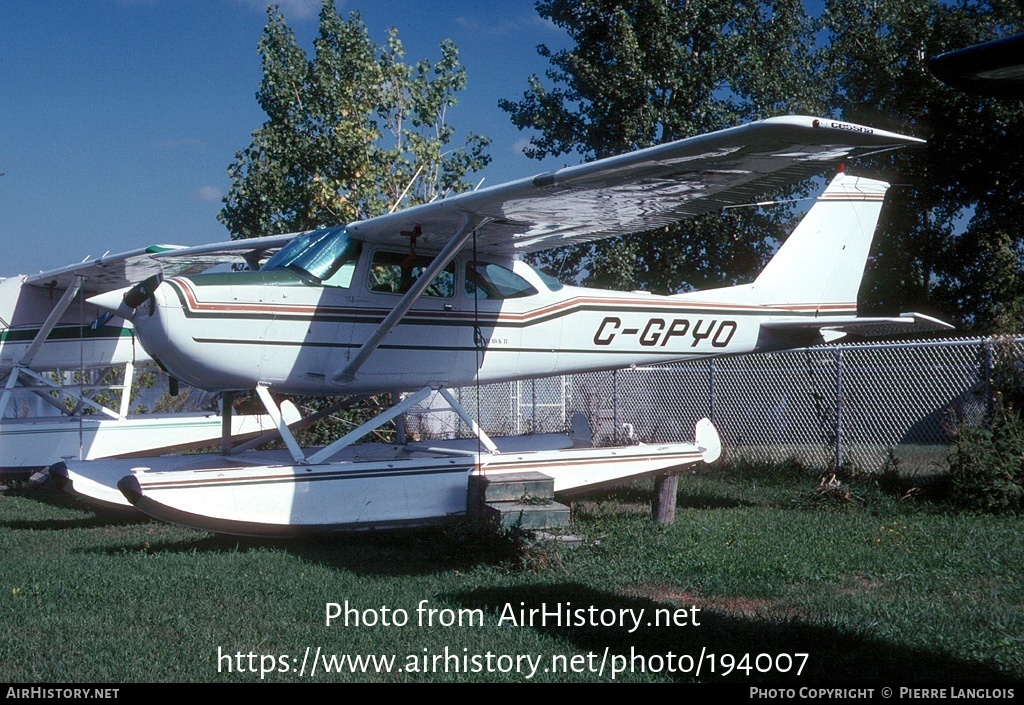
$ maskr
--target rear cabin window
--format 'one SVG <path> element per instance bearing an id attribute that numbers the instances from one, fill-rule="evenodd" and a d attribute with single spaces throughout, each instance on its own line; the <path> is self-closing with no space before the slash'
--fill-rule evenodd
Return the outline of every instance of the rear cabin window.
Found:
<path id="1" fill-rule="evenodd" d="M 507 268 L 493 263 L 476 261 L 467 263 L 466 269 L 465 292 L 470 297 L 497 300 L 525 297 L 538 293 L 536 289 L 524 279 Z"/>
<path id="2" fill-rule="evenodd" d="M 389 293 L 406 293 L 432 262 L 433 258 L 425 256 L 415 256 L 404 253 L 378 251 L 374 253 L 370 268 L 368 284 L 371 291 Z M 453 262 L 428 286 L 423 295 L 432 297 L 451 298 L 455 292 L 455 270 Z"/>

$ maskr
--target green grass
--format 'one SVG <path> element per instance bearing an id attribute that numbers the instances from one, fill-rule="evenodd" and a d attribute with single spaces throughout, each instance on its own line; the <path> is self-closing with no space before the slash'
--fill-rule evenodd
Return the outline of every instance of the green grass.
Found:
<path id="1" fill-rule="evenodd" d="M 757 466 L 736 470 L 712 467 L 681 477 L 677 518 L 671 527 L 651 524 L 648 482 L 574 502 L 576 547 L 542 542 L 512 543 L 516 536 L 494 537 L 469 527 L 335 536 L 314 540 L 272 542 L 214 536 L 120 514 L 96 512 L 41 487 L 17 486 L 0 496 L 0 680 L 10 682 L 260 681 L 260 673 L 242 672 L 217 655 L 264 654 L 279 668 L 282 654 L 296 658 L 288 667 L 297 670 L 307 647 L 328 654 L 394 654 L 401 658 L 389 672 L 322 674 L 266 673 L 267 681 L 526 681 L 522 672 L 411 672 L 407 658 L 447 653 L 483 659 L 527 654 L 544 661 L 532 681 L 610 681 L 611 656 L 643 656 L 661 672 L 622 671 L 615 680 L 814 684 L 865 683 L 1013 683 L 1024 678 L 1024 545 L 1019 518 L 957 514 L 921 492 L 902 500 L 868 481 L 851 484 L 849 502 L 816 492 L 817 479 L 798 468 Z M 644 624 L 631 633 L 627 627 L 498 624 L 503 612 L 568 602 L 577 609 L 644 610 Z M 325 626 L 325 605 L 345 602 L 380 619 L 381 608 L 406 610 L 411 621 L 406 626 Z M 743 670 L 741 656 L 809 653 L 802 674 Z M 415 612 L 421 600 L 450 616 L 480 616 L 483 624 L 418 626 Z M 699 626 L 645 626 L 658 608 L 697 616 Z M 699 679 L 679 657 L 703 652 L 717 658 L 714 674 L 706 657 Z M 554 658 L 573 659 L 580 672 L 544 672 Z M 661 658 L 672 652 L 678 672 L 666 672 Z M 595 672 L 607 649 L 606 671 Z"/>

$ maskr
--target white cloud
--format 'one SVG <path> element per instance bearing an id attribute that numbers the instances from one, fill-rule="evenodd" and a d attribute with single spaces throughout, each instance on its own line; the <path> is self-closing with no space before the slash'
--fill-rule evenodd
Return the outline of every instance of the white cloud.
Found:
<path id="1" fill-rule="evenodd" d="M 318 16 L 322 4 L 321 0 L 239 0 L 242 4 L 263 12 L 271 3 L 279 6 L 286 20 L 305 20 Z"/>
<path id="2" fill-rule="evenodd" d="M 235 2 L 260 12 L 264 12 L 269 5 L 278 5 L 287 20 L 307 20 L 318 16 L 322 5 L 322 0 L 235 0 Z M 118 4 L 125 8 L 145 7 L 155 7 L 163 0 L 114 0 Z M 344 2 L 337 2 L 338 7 L 344 6 Z M 175 0 L 167 4 L 173 5 Z"/>
<path id="3" fill-rule="evenodd" d="M 552 33 L 563 31 L 556 24 L 549 20 L 536 15 L 521 15 L 517 17 L 496 22 L 485 22 L 472 17 L 464 16 L 455 17 L 455 23 L 462 28 L 477 34 L 502 35 L 516 34 L 525 30 L 531 30 L 538 29 Z"/>
<path id="4" fill-rule="evenodd" d="M 518 155 L 525 156 L 525 150 L 530 146 L 531 140 L 528 138 L 524 138 L 518 140 L 513 143 L 512 148 L 513 153 Z"/>
<path id="5" fill-rule="evenodd" d="M 195 195 L 199 200 L 207 202 L 220 202 L 223 196 L 223 192 L 221 188 L 214 186 L 203 186 L 196 189 Z"/>

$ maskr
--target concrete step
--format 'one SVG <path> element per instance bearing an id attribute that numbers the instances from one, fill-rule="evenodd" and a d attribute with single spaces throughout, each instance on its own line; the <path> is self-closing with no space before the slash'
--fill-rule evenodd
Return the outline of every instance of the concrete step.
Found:
<path id="1" fill-rule="evenodd" d="M 553 479 L 538 472 L 523 472 L 491 476 L 471 474 L 469 480 L 469 506 L 471 507 L 492 502 L 516 501 L 525 497 L 538 500 L 549 500 L 554 498 Z"/>
<path id="2" fill-rule="evenodd" d="M 516 526 L 526 529 L 548 529 L 569 526 L 571 514 L 568 506 L 553 501 L 543 504 L 512 502 L 495 502 L 485 504 L 481 516 L 498 526 L 506 528 Z"/>
<path id="3" fill-rule="evenodd" d="M 480 518 L 500 527 L 518 526 L 529 529 L 544 529 L 564 527 L 570 524 L 570 507 L 554 501 L 553 478 L 536 472 L 524 472 L 491 476 L 483 475 L 470 475 L 468 489 L 468 516 Z"/>

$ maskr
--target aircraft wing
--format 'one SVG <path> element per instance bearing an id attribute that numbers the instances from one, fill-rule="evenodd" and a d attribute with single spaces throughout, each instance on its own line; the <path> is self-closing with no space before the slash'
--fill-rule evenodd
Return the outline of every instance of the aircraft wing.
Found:
<path id="1" fill-rule="evenodd" d="M 919 139 L 824 118 L 793 116 L 770 119 L 661 145 L 467 193 L 352 224 L 347 229 L 350 236 L 366 241 L 408 248 L 407 233 L 419 227 L 418 247 L 439 251 L 466 220 L 477 225 L 477 250 L 482 253 L 508 255 L 531 252 L 648 230 L 730 205 L 752 202 L 765 193 L 818 174 L 838 162 L 883 150 L 922 143 Z"/>
<path id="2" fill-rule="evenodd" d="M 77 264 L 28 276 L 25 281 L 27 285 L 66 290 L 79 278 L 83 279 L 81 289 L 87 294 L 100 293 L 133 285 L 159 272 L 167 276 L 195 274 L 220 264 L 245 262 L 252 259 L 261 259 L 277 250 L 296 235 L 288 234 L 190 247 L 167 245 L 156 245 L 127 252 L 83 261 Z"/>
<path id="3" fill-rule="evenodd" d="M 875 129 L 822 118 L 791 116 L 770 119 L 541 174 L 345 225 L 344 229 L 353 239 L 405 249 L 410 246 L 409 235 L 415 234 L 421 252 L 435 251 L 436 256 L 371 332 L 328 379 L 341 386 L 350 382 L 414 305 L 419 296 L 458 254 L 469 247 L 485 255 L 514 255 L 649 230 L 730 205 L 749 203 L 768 191 L 815 176 L 840 161 L 919 143 L 923 140 Z M 65 280 L 110 290 L 121 289 L 161 272 L 164 276 L 202 271 L 228 255 L 251 261 L 295 238 L 296 234 L 160 252 L 139 251 L 107 260 L 98 260 L 34 277 L 31 282 L 43 286 Z M 145 282 L 122 294 L 114 290 L 108 300 L 89 299 L 96 305 L 127 316 L 156 289 Z M 817 321 L 815 325 L 843 335 L 842 326 L 866 325 L 865 321 Z"/>
<path id="4" fill-rule="evenodd" d="M 419 227 L 418 248 L 440 251 L 466 222 L 477 227 L 477 250 L 483 254 L 515 255 L 648 230 L 729 205 L 751 202 L 766 192 L 818 174 L 835 163 L 874 152 L 922 143 L 920 139 L 824 118 L 789 116 L 769 119 L 550 172 L 349 224 L 347 230 L 353 238 L 407 249 L 408 233 Z M 297 233 L 190 247 L 160 245 L 104 257 L 27 277 L 26 284 L 66 290 L 79 276 L 86 295 L 128 287 L 157 273 L 169 276 L 194 274 L 219 264 L 263 259 L 295 237 Z"/>
<path id="5" fill-rule="evenodd" d="M 942 54 L 928 61 L 928 68 L 934 76 L 952 88 L 978 95 L 1019 100 L 1024 98 L 1024 32 L 993 41 Z"/>

